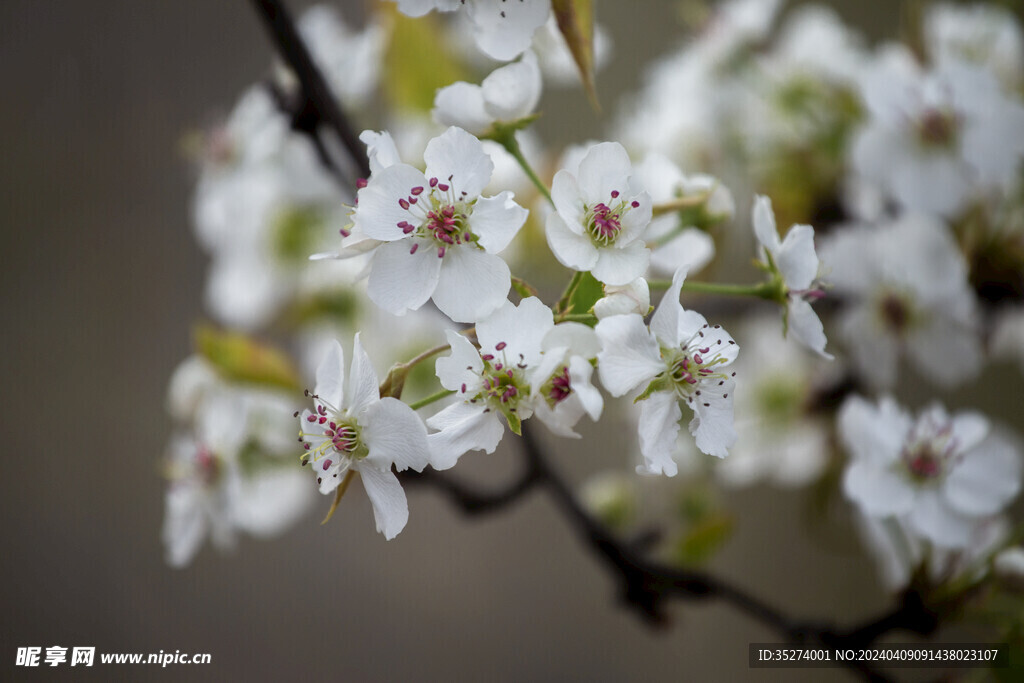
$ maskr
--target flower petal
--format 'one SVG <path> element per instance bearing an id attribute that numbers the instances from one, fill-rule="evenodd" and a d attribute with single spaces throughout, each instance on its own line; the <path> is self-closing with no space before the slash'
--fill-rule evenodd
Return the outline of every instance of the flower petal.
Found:
<path id="1" fill-rule="evenodd" d="M 406 496 L 396 476 L 389 470 L 383 471 L 369 464 L 360 463 L 356 467 L 360 474 L 368 497 L 372 505 L 377 531 L 383 534 L 387 540 L 391 540 L 403 530 L 408 520 L 408 506 Z"/>
<path id="2" fill-rule="evenodd" d="M 758 240 L 765 249 L 774 254 L 779 249 L 780 245 L 775 219 L 770 198 L 758 195 L 755 200 L 752 215 L 753 229 Z"/>
<path id="3" fill-rule="evenodd" d="M 685 267 L 679 267 L 674 274 L 671 285 L 667 289 L 651 319 L 650 326 L 651 331 L 661 343 L 667 346 L 675 346 L 680 343 L 679 320 L 684 311 L 679 299 L 681 291 L 687 272 Z"/>
<path id="4" fill-rule="evenodd" d="M 855 459 L 872 462 L 881 467 L 887 467 L 896 462 L 913 425 L 911 418 L 890 396 L 883 397 L 877 407 L 855 394 L 846 400 L 840 410 L 837 418 L 840 436 L 847 449 Z"/>
<path id="5" fill-rule="evenodd" d="M 442 261 L 438 283 L 433 295 L 434 302 L 443 313 L 456 322 L 476 322 L 498 308 L 506 299 L 511 286 L 510 272 L 506 263 L 498 256 L 484 252 L 473 245 L 458 245 L 447 249 Z"/>
<path id="6" fill-rule="evenodd" d="M 688 427 L 695 438 L 696 445 L 703 453 L 721 458 L 728 456 L 728 451 L 738 438 L 734 428 L 733 394 L 736 383 L 732 380 L 726 380 L 720 385 L 712 385 L 702 384 L 702 394 L 689 403 L 695 414 Z"/>
<path id="7" fill-rule="evenodd" d="M 777 264 L 786 284 L 789 289 L 800 291 L 808 289 L 817 275 L 819 263 L 814 246 L 814 229 L 808 225 L 793 225 L 782 242 L 775 257 Z"/>
<path id="8" fill-rule="evenodd" d="M 559 213 L 551 213 L 546 222 L 546 233 L 548 244 L 558 261 L 567 267 L 579 271 L 588 271 L 594 267 L 599 258 L 599 252 L 588 237 L 573 231 Z"/>
<path id="9" fill-rule="evenodd" d="M 381 469 L 389 469 L 392 463 L 399 472 L 409 468 L 420 471 L 430 462 L 430 456 L 426 428 L 423 422 L 408 405 L 391 397 L 386 397 L 368 407 L 363 416 L 362 435 L 370 451 L 366 461 Z"/>
<path id="10" fill-rule="evenodd" d="M 485 110 L 482 90 L 480 86 L 460 81 L 438 90 L 435 96 L 432 116 L 435 122 L 444 126 L 457 126 L 474 135 L 482 135 L 490 128 L 494 120 Z"/>
<path id="11" fill-rule="evenodd" d="M 340 343 L 335 339 L 331 343 L 327 352 L 317 367 L 315 392 L 323 402 L 340 410 L 344 400 L 345 363 L 344 356 L 344 351 Z"/>
<path id="12" fill-rule="evenodd" d="M 427 420 L 429 427 L 441 430 L 427 435 L 431 454 L 431 466 L 439 470 L 447 469 L 453 466 L 461 455 L 470 450 L 483 450 L 489 453 L 493 453 L 504 434 L 504 427 L 495 412 L 485 413 L 482 405 L 459 401 L 447 407 Z"/>
<path id="13" fill-rule="evenodd" d="M 489 253 L 495 254 L 506 248 L 526 221 L 529 212 L 514 201 L 514 194 L 509 191 L 503 191 L 498 196 L 481 198 L 474 204 L 471 219 L 472 230 L 479 238 L 479 244 Z"/>
<path id="14" fill-rule="evenodd" d="M 969 546 L 979 530 L 978 519 L 964 516 L 957 513 L 945 502 L 937 490 L 926 490 L 919 493 L 913 509 L 909 513 L 908 521 L 911 527 L 937 545 L 949 548 L 963 548 Z"/>
<path id="15" fill-rule="evenodd" d="M 1021 486 L 1021 463 L 1019 455 L 1011 444 L 999 438 L 991 438 L 963 457 L 962 461 L 951 470 L 942 488 L 945 500 L 956 511 L 965 515 L 976 516 L 997 514 L 1019 493 Z"/>
<path id="16" fill-rule="evenodd" d="M 832 354 L 824 351 L 827 342 L 822 323 L 808 301 L 802 298 L 790 298 L 788 312 L 788 329 L 798 341 L 821 356 L 830 360 L 834 358 Z"/>
<path id="17" fill-rule="evenodd" d="M 604 142 L 591 146 L 579 166 L 578 182 L 581 196 L 586 204 L 610 201 L 612 191 L 623 193 L 628 191 L 632 166 L 628 154 L 623 146 L 616 142 Z"/>
<path id="18" fill-rule="evenodd" d="M 601 282 L 615 286 L 626 285 L 644 274 L 649 264 L 651 254 L 642 241 L 638 240 L 630 243 L 623 248 L 614 247 L 598 249 L 598 260 L 591 270 L 594 277 Z"/>
<path id="19" fill-rule="evenodd" d="M 466 200 L 476 199 L 490 180 L 494 165 L 478 139 L 461 128 L 452 126 L 441 135 L 429 141 L 424 152 L 427 178 L 438 178 L 443 184 L 450 181 L 452 193 Z"/>
<path id="20" fill-rule="evenodd" d="M 654 336 L 644 325 L 643 320 L 638 314 L 612 316 L 599 321 L 595 330 L 602 343 L 602 350 L 598 355 L 598 369 L 602 383 L 613 396 L 621 396 L 642 383 L 655 377 L 666 369 L 662 361 L 658 344 Z"/>
<path id="21" fill-rule="evenodd" d="M 637 467 L 637 472 L 658 475 L 675 476 L 679 470 L 671 456 L 676 449 L 676 441 L 680 427 L 679 423 L 682 413 L 677 400 L 672 392 L 655 392 L 641 403 L 638 427 L 641 453 L 644 459 L 644 464 Z"/>
<path id="22" fill-rule="evenodd" d="M 367 294 L 378 306 L 395 315 L 403 315 L 409 310 L 419 309 L 431 296 L 437 288 L 442 267 L 442 261 L 433 249 L 420 248 L 414 253 L 409 252 L 415 242 L 411 240 L 401 240 L 383 245 L 375 251 L 367 286 Z"/>
<path id="23" fill-rule="evenodd" d="M 407 164 L 398 163 L 385 168 L 371 176 L 366 187 L 359 190 L 357 194 L 357 205 L 353 218 L 354 228 L 364 235 L 374 239 L 389 241 L 399 240 L 407 236 L 397 224 L 408 221 L 417 226 L 421 221 L 398 203 L 407 198 L 414 187 L 426 187 L 426 181 L 422 173 Z"/>
<path id="24" fill-rule="evenodd" d="M 511 60 L 530 47 L 534 33 L 547 19 L 550 12 L 550 0 L 518 0 L 514 2 L 493 2 L 493 0 L 470 0 L 467 7 L 470 18 L 476 30 L 474 37 L 478 46 L 487 54 L 495 59 L 503 61 Z"/>
<path id="25" fill-rule="evenodd" d="M 510 122 L 530 115 L 538 103 L 541 92 L 541 76 L 536 57 L 532 52 L 527 51 L 519 62 L 513 63 L 497 69 L 484 79 L 481 86 L 486 113 L 496 120 Z"/>
<path id="26" fill-rule="evenodd" d="M 862 509 L 867 514 L 874 517 L 885 517 L 905 514 L 911 511 L 915 503 L 915 492 L 904 477 L 891 466 L 863 459 L 859 459 L 849 464 L 844 475 L 843 486 L 845 495 Z"/>
<path id="27" fill-rule="evenodd" d="M 360 333 L 355 334 L 353 349 L 353 357 L 349 375 L 347 379 L 346 396 L 348 400 L 346 407 L 351 415 L 358 415 L 371 404 L 380 400 L 379 387 L 379 381 L 371 362 L 360 342 Z"/>
<path id="28" fill-rule="evenodd" d="M 437 359 L 435 366 L 436 375 L 444 388 L 455 391 L 460 391 L 462 386 L 466 385 L 469 390 L 475 392 L 480 384 L 480 374 L 483 369 L 483 363 L 477 350 L 465 336 L 454 330 L 446 330 L 447 340 L 451 348 L 451 354 Z"/>

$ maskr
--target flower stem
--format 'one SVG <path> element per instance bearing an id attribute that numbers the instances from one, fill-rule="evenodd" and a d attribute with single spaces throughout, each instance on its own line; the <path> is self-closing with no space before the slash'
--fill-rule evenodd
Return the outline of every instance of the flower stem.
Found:
<path id="1" fill-rule="evenodd" d="M 408 405 L 412 410 L 417 410 L 428 405 L 455 393 L 453 390 L 442 390 Z"/>
<path id="2" fill-rule="evenodd" d="M 678 198 L 662 203 L 654 205 L 652 211 L 652 218 L 686 209 L 699 207 L 708 201 L 708 193 L 702 193 L 696 195 Z"/>
<path id="3" fill-rule="evenodd" d="M 501 145 L 513 156 L 524 172 L 538 190 L 553 207 L 553 200 L 547 187 L 536 174 L 523 154 L 515 135 L 515 131 L 513 127 L 496 126 L 494 131 L 488 137 Z"/>
<path id="4" fill-rule="evenodd" d="M 773 301 L 777 298 L 777 286 L 771 282 L 767 282 L 754 285 L 745 285 L 722 283 L 698 282 L 683 282 L 682 291 L 700 293 L 731 296 L 748 296 Z M 650 289 L 666 289 L 671 285 L 671 281 L 665 280 L 652 280 L 648 282 Z"/>
<path id="5" fill-rule="evenodd" d="M 576 271 L 572 277 L 556 306 L 556 312 L 564 312 L 567 308 L 572 297 L 578 287 L 583 275 L 583 271 Z"/>
<path id="6" fill-rule="evenodd" d="M 588 324 L 595 324 L 597 320 L 596 316 L 591 313 L 568 313 L 570 314 L 565 314 L 558 317 L 558 322 L 573 321 Z"/>

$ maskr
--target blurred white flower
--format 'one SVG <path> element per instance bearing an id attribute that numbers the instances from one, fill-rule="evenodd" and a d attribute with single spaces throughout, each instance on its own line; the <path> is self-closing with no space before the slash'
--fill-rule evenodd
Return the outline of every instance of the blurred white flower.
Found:
<path id="1" fill-rule="evenodd" d="M 323 4 L 310 7 L 299 18 L 297 27 L 315 62 L 342 103 L 347 107 L 358 107 L 364 105 L 377 86 L 387 38 L 386 27 L 373 19 L 361 32 L 354 30 L 346 24 L 336 6 Z"/>
<path id="2" fill-rule="evenodd" d="M 838 416 L 839 434 L 851 458 L 844 475 L 843 487 L 846 494 L 867 515 L 874 517 L 904 517 L 910 529 L 941 547 L 965 547 L 970 544 L 974 527 L 979 520 L 1000 513 L 1020 491 L 1021 458 L 1011 443 L 991 433 L 988 421 L 979 413 L 963 412 L 951 416 L 939 405 L 932 405 L 915 420 L 890 397 L 884 397 L 877 406 L 855 395 L 845 402 Z"/>
<path id="3" fill-rule="evenodd" d="M 435 97 L 432 115 L 437 124 L 448 126 L 457 126 L 474 135 L 480 136 L 489 132 L 496 123 L 512 123 L 529 116 L 533 113 L 541 94 L 541 78 L 536 56 L 528 50 L 520 60 L 497 69 L 487 76 L 480 85 L 459 81 L 438 90 Z"/>
<path id="4" fill-rule="evenodd" d="M 651 218 L 652 205 L 648 193 L 632 178 L 632 165 L 625 150 L 619 143 L 601 143 L 591 147 L 580 163 L 577 175 L 565 169 L 555 174 L 551 192 L 556 212 L 549 215 L 546 224 L 547 241 L 553 253 L 563 265 L 578 271 L 590 271 L 597 280 L 610 285 L 625 285 L 643 274 L 649 263 L 650 253 L 642 239 Z"/>
<path id="5" fill-rule="evenodd" d="M 391 469 L 393 464 L 398 471 L 410 468 L 420 472 L 429 462 L 429 451 L 424 423 L 407 405 L 391 397 L 380 398 L 377 377 L 357 335 L 353 344 L 353 360 L 346 376 L 342 346 L 336 342 L 317 369 L 313 411 L 304 410 L 300 419 L 300 437 L 304 445 L 303 463 L 314 471 L 321 494 L 328 494 L 335 490 L 351 470 L 359 474 L 373 508 L 377 528 L 389 541 L 403 529 L 408 519 L 408 508 L 404 491 Z"/>
<path id="6" fill-rule="evenodd" d="M 822 241 L 821 256 L 830 269 L 828 278 L 837 297 L 849 299 L 839 324 L 840 334 L 849 346 L 858 371 L 874 386 L 885 388 L 896 384 L 898 356 L 905 353 L 914 364 L 932 380 L 944 385 L 953 385 L 974 377 L 981 368 L 982 355 L 976 298 L 968 283 L 966 263 L 944 224 L 922 215 L 908 215 L 875 228 L 849 226 Z"/>
<path id="7" fill-rule="evenodd" d="M 923 30 L 925 45 L 928 53 L 934 62 L 964 61 L 973 63 L 996 75 L 1008 90 L 1019 88 L 1024 77 L 1024 37 L 1016 17 L 1009 9 L 990 4 L 959 5 L 945 2 L 928 4 L 924 20 Z"/>
<path id="8" fill-rule="evenodd" d="M 1003 93 L 996 78 L 983 68 L 953 60 L 942 60 L 932 72 L 923 73 L 908 53 L 897 47 L 883 52 L 863 78 L 863 97 L 871 118 L 853 141 L 851 157 L 854 169 L 866 179 L 878 185 L 905 209 L 953 217 L 978 193 L 994 189 L 1006 189 L 1015 182 L 1024 152 L 1024 107 L 1018 99 Z"/>

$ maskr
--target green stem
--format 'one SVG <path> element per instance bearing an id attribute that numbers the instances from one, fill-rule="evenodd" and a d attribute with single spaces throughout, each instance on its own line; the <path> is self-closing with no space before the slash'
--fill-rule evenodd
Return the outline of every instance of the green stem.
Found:
<path id="1" fill-rule="evenodd" d="M 503 146 L 515 159 L 533 184 L 553 207 L 554 203 L 547 187 L 536 174 L 523 154 L 515 135 L 515 129 L 511 127 L 498 127 L 489 137 Z"/>
<path id="2" fill-rule="evenodd" d="M 583 271 L 576 271 L 572 277 L 565 290 L 556 307 L 556 311 L 560 312 L 564 312 L 567 308 L 572 297 L 578 287 L 583 275 Z"/>
<path id="3" fill-rule="evenodd" d="M 773 282 L 767 282 L 754 285 L 745 285 L 703 282 L 683 282 L 682 291 L 689 292 L 733 296 L 749 296 L 773 301 L 777 300 L 778 288 Z M 671 281 L 663 280 L 652 280 L 647 283 L 652 290 L 661 289 L 666 289 L 671 286 Z"/>
<path id="4" fill-rule="evenodd" d="M 557 318 L 557 322 L 572 321 L 592 324 L 597 322 L 596 316 L 590 313 L 582 313 L 572 314 L 563 314 Z"/>
<path id="5" fill-rule="evenodd" d="M 414 411 L 419 409 L 444 398 L 455 393 L 453 390 L 442 390 L 408 405 Z"/>
<path id="6" fill-rule="evenodd" d="M 666 214 L 673 213 L 683 210 L 702 206 L 707 202 L 710 193 L 702 193 L 700 194 L 678 198 L 662 203 L 654 205 L 652 209 L 652 217 L 658 217 Z"/>

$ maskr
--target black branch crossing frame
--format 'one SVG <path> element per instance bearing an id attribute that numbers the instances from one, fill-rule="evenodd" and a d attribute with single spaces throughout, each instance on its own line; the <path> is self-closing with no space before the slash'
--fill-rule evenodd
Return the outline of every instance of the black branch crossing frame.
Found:
<path id="1" fill-rule="evenodd" d="M 956 605 L 930 606 L 914 586 L 899 594 L 893 607 L 881 615 L 846 629 L 824 620 L 797 619 L 740 588 L 703 571 L 666 565 L 650 558 L 644 539 L 622 539 L 588 513 L 554 465 L 528 426 L 524 425 L 519 448 L 523 464 L 519 474 L 503 487 L 483 491 L 447 474 L 433 470 L 400 473 L 403 484 L 431 487 L 445 495 L 467 517 L 496 513 L 520 501 L 537 488 L 550 495 L 583 545 L 605 566 L 618 589 L 621 604 L 654 628 L 669 625 L 666 604 L 672 600 L 693 601 L 720 600 L 764 626 L 769 632 L 793 644 L 849 649 L 864 648 L 890 632 L 900 630 L 928 637 L 936 632 L 942 620 Z M 322 162 L 344 188 L 355 188 L 355 177 L 368 178 L 370 171 L 364 147 L 299 35 L 293 17 L 281 0 L 250 0 L 280 54 L 296 76 L 299 86 L 293 94 L 268 84 L 279 106 L 290 119 L 292 129 L 309 137 Z M 862 662 L 847 662 L 850 669 L 870 681 L 890 681 L 886 675 Z M 337 153 L 339 141 L 344 154 Z"/>

